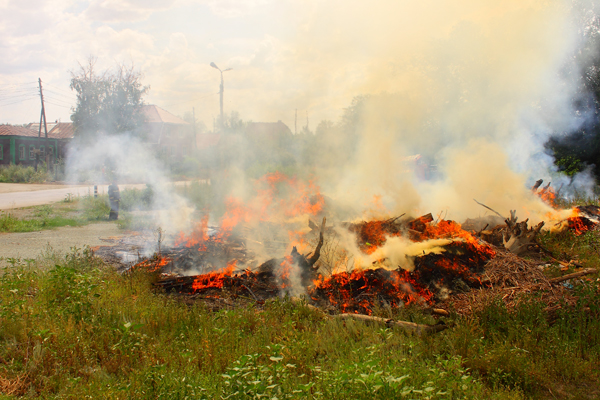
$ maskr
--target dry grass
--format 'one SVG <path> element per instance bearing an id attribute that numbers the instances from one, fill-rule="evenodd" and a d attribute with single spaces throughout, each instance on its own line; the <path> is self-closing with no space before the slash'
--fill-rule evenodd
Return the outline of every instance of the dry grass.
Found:
<path id="1" fill-rule="evenodd" d="M 546 306 L 546 311 L 551 312 L 555 311 L 563 304 L 574 304 L 576 300 L 575 296 L 562 285 L 553 285 L 538 263 L 527 260 L 502 249 L 496 249 L 496 256 L 487 263 L 481 279 L 485 286 L 466 293 L 454 294 L 441 305 L 454 309 L 459 315 L 468 315 L 474 312 L 480 311 L 492 301 L 500 298 L 509 310 L 515 308 L 529 295 L 538 294 L 540 299 Z"/>

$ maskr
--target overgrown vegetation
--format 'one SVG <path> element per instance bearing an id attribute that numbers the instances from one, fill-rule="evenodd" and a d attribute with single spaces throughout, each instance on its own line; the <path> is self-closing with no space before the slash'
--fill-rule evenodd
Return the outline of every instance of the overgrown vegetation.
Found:
<path id="1" fill-rule="evenodd" d="M 17 218 L 9 213 L 0 213 L 0 232 L 27 232 L 38 231 L 44 229 L 51 229 L 63 226 L 78 226 L 82 225 L 84 221 L 79 218 L 71 218 L 61 214 L 56 214 L 51 206 L 47 205 L 36 207 L 32 218 Z"/>
<path id="2" fill-rule="evenodd" d="M 51 178 L 44 165 L 40 165 L 37 172 L 32 166 L 25 166 L 10 164 L 12 165 L 0 166 L 0 183 L 41 183 L 45 182 Z"/>
<path id="3" fill-rule="evenodd" d="M 48 267 L 11 260 L 13 265 L 0 273 L 0 394 L 52 398 L 152 398 L 247 399 L 270 398 L 384 399 L 397 398 L 448 399 L 597 398 L 600 394 L 600 296 L 597 277 L 573 284 L 580 300 L 550 317 L 536 297 L 525 298 L 515 310 L 507 310 L 503 302 L 492 299 L 480 312 L 465 318 L 453 315 L 445 321 L 454 327 L 431 337 L 419 338 L 378 326 L 349 321 L 330 320 L 307 306 L 282 299 L 260 305 L 249 300 L 213 313 L 199 300 L 188 305 L 151 287 L 154 276 L 138 272 L 123 275 L 104 265 L 89 250 L 76 250 Z M 375 310 L 378 315 L 417 322 L 433 322 L 433 318 L 415 307 L 394 310 Z"/>

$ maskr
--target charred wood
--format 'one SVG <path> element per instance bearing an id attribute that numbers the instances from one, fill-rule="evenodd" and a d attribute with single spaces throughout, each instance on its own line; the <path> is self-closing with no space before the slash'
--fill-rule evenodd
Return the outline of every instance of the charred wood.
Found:
<path id="1" fill-rule="evenodd" d="M 427 214 L 413 220 L 408 223 L 408 226 L 410 230 L 417 231 L 421 233 L 423 233 L 427 227 L 427 225 L 433 221 L 433 217 L 431 213 Z"/>
<path id="2" fill-rule="evenodd" d="M 528 228 L 528 219 L 521 222 L 517 222 L 518 218 L 516 216 L 516 210 L 510 210 L 511 217 L 505 220 L 507 227 L 503 237 L 503 244 L 505 248 L 514 254 L 521 255 L 528 251 L 529 246 L 536 244 L 536 239 L 545 222 L 541 222 L 533 228 Z"/>
<path id="3" fill-rule="evenodd" d="M 536 192 L 538 188 L 542 185 L 543 181 L 543 179 L 538 179 L 540 180 L 537 180 L 532 188 L 531 187 L 532 192 Z"/>

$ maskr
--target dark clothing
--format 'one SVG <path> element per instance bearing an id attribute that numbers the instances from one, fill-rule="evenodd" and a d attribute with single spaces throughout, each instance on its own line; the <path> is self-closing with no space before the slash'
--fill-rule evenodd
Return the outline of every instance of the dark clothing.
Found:
<path id="1" fill-rule="evenodd" d="M 109 202 L 110 204 L 110 209 L 109 220 L 117 220 L 118 218 L 119 207 L 120 199 L 120 192 L 118 186 L 114 183 L 108 187 Z"/>

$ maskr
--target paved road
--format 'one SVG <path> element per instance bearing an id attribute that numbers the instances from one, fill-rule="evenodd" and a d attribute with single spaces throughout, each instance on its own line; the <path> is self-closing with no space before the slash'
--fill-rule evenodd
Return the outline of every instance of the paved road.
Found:
<path id="1" fill-rule="evenodd" d="M 55 202 L 62 201 L 68 196 L 82 196 L 93 195 L 94 185 L 67 185 L 45 184 L 28 184 L 6 183 L 0 183 L 0 210 L 27 207 L 48 204 Z M 137 189 L 142 189 L 146 188 L 146 184 L 119 184 L 120 190 L 136 188 Z M 98 185 L 98 194 L 104 194 L 108 192 L 108 185 Z M 179 186 L 191 183 L 187 181 L 177 181 L 172 184 Z M 204 184 L 211 184 L 206 181 L 199 181 Z"/>
<path id="2" fill-rule="evenodd" d="M 24 184 L 0 183 L 0 210 L 42 205 L 64 200 L 69 194 L 76 197 L 81 196 L 93 195 L 94 188 L 93 185 L 70 185 L 34 184 L 36 185 Z M 135 188 L 142 189 L 147 186 L 144 184 L 124 184 L 118 186 L 122 190 L 128 188 Z M 108 185 L 98 185 L 98 193 L 103 194 L 108 192 Z"/>

